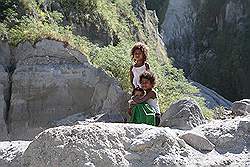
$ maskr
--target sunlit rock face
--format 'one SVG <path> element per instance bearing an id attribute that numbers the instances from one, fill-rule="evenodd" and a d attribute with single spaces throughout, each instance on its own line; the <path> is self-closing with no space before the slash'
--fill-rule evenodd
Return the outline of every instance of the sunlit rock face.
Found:
<path id="1" fill-rule="evenodd" d="M 33 46 L 31 43 L 27 42 L 20 44 L 12 51 L 16 68 L 10 78 L 12 83 L 11 90 L 11 96 L 8 113 L 7 124 L 9 131 L 9 135 L 11 139 L 31 139 L 40 132 L 45 129 L 50 127 L 55 126 L 56 122 L 69 116 L 76 114 L 81 114 L 77 116 L 82 120 L 101 114 L 100 121 L 111 122 L 123 122 L 125 118 L 125 112 L 127 108 L 126 103 L 126 95 L 118 85 L 115 80 L 110 77 L 102 70 L 96 68 L 88 62 L 86 56 L 68 46 L 61 42 L 45 39 L 38 42 Z"/>

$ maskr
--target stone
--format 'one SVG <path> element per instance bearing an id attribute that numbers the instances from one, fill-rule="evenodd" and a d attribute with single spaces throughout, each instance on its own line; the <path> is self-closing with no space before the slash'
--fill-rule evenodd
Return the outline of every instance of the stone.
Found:
<path id="1" fill-rule="evenodd" d="M 197 96 L 202 97 L 205 99 L 206 108 L 207 106 L 210 109 L 216 109 L 214 108 L 219 107 L 223 106 L 223 107 L 228 109 L 232 107 L 232 102 L 231 102 L 223 97 L 213 90 L 208 88 L 197 82 L 191 81 L 190 82 L 191 84 L 196 87 L 200 90 L 198 94 L 196 94 Z"/>
<path id="2" fill-rule="evenodd" d="M 5 68 L 6 68 L 10 65 L 11 57 L 10 51 L 10 47 L 7 41 L 4 41 L 0 40 L 0 65 L 1 65 Z"/>
<path id="3" fill-rule="evenodd" d="M 215 149 L 220 153 L 224 153 L 228 152 L 237 154 L 242 152 L 246 149 L 250 149 L 250 119 L 249 114 L 248 116 L 242 117 L 237 117 L 234 119 L 219 120 L 215 120 L 211 122 L 208 124 L 202 125 L 198 127 L 193 129 L 194 131 L 195 132 L 204 136 L 212 143 L 215 145 Z"/>
<path id="4" fill-rule="evenodd" d="M 201 125 L 187 132 L 181 130 L 171 129 L 167 127 L 157 127 L 141 124 L 102 123 L 88 123 L 80 125 L 66 126 L 62 126 L 48 129 L 37 135 L 33 141 L 21 142 L 22 141 L 13 142 L 0 142 L 0 167 L 31 167 L 58 166 L 62 167 L 87 166 L 115 166 L 129 166 L 138 167 L 143 166 L 147 167 L 156 166 L 174 166 L 178 167 L 183 166 L 209 166 L 243 166 L 249 163 L 249 137 L 249 119 L 240 117 L 235 120 L 212 121 L 208 124 Z M 207 142 L 206 138 L 214 142 L 212 137 L 207 136 L 207 134 L 218 135 L 215 139 L 215 144 L 219 137 L 228 139 L 223 147 L 228 149 L 228 145 L 231 138 L 237 134 L 241 134 L 241 138 L 246 141 L 241 150 L 237 152 L 220 152 L 217 146 L 210 152 L 194 149 L 195 145 L 203 149 L 207 150 Z M 188 141 L 186 137 L 191 140 L 194 139 L 196 143 L 186 144 L 184 140 Z M 229 146 L 234 150 L 240 143 L 233 143 Z M 217 129 L 221 127 L 224 132 Z M 184 139 L 179 138 L 182 134 Z M 202 145 L 198 145 L 199 141 Z"/>
<path id="5" fill-rule="evenodd" d="M 7 106 L 6 102 L 8 101 L 9 97 L 9 82 L 8 73 L 6 72 L 5 71 L 2 65 L 0 65 L 0 141 L 5 140 L 9 139 L 8 138 L 7 128 L 6 124 L 7 110 L 8 109 Z"/>
<path id="6" fill-rule="evenodd" d="M 34 141 L 30 144 L 28 148 L 24 153 L 21 160 L 21 165 L 27 167 L 35 166 L 37 167 L 52 166 L 69 167 L 90 165 L 88 166 L 113 166 L 143 166 L 147 167 L 159 164 L 165 164 L 168 160 L 170 164 L 180 165 L 180 161 L 182 162 L 179 156 L 172 153 L 177 152 L 181 152 L 175 133 L 169 128 L 161 128 L 145 125 L 110 123 L 91 123 L 84 125 L 64 126 L 48 129 L 38 135 Z"/>
<path id="7" fill-rule="evenodd" d="M 5 124 L 6 114 L 7 109 L 6 107 L 6 103 L 4 99 L 3 89 L 3 85 L 0 84 L 0 141 L 7 140 L 8 140 L 8 136 L 6 122 Z M 0 75 L 1 77 L 1 73 Z"/>
<path id="8" fill-rule="evenodd" d="M 20 167 L 20 159 L 23 153 L 27 148 L 31 142 L 32 141 L 4 141 L 0 142 L 0 166 L 3 167 Z"/>
<path id="9" fill-rule="evenodd" d="M 186 133 L 179 136 L 179 138 L 183 139 L 185 142 L 194 148 L 200 151 L 211 151 L 213 150 L 215 146 L 207 139 L 205 137 L 198 134 L 197 134 L 190 132 L 186 132 Z"/>
<path id="10" fill-rule="evenodd" d="M 242 99 L 244 100 L 236 101 L 234 102 L 232 106 L 232 114 L 237 116 L 246 115 L 250 113 L 250 99 Z"/>
<path id="11" fill-rule="evenodd" d="M 29 140 L 42 131 L 47 128 L 54 126 L 54 122 L 68 117 L 72 115 L 80 113 L 86 118 L 92 117 L 99 114 L 103 114 L 102 121 L 113 122 L 123 122 L 126 117 L 127 103 L 126 94 L 119 86 L 117 82 L 106 74 L 103 70 L 96 68 L 89 63 L 85 55 L 84 55 L 61 42 L 44 39 L 33 45 L 28 42 L 21 43 L 13 51 L 16 64 L 16 68 L 12 76 L 12 91 L 8 121 L 9 130 L 11 139 L 22 139 Z"/>
<path id="12" fill-rule="evenodd" d="M 172 128 L 180 129 L 184 130 L 188 130 L 193 128 L 204 123 L 205 123 L 205 119 L 200 108 L 196 102 L 190 99 L 182 99 L 184 100 L 180 100 L 172 104 L 169 108 L 163 115 L 161 118 L 161 121 L 159 126 L 166 126 Z"/>

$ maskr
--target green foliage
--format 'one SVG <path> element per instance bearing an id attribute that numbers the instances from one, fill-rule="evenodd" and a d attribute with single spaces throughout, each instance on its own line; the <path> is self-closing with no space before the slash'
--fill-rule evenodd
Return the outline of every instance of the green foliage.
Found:
<path id="1" fill-rule="evenodd" d="M 1 23 L 0 24 L 0 40 L 2 40 L 6 38 L 7 38 L 8 30 L 5 24 Z"/>
<path id="2" fill-rule="evenodd" d="M 109 46 L 102 48 L 95 49 L 93 50 L 90 58 L 92 63 L 99 67 L 103 68 L 107 72 L 118 80 L 124 90 L 128 91 L 131 90 L 131 86 L 129 76 L 129 69 L 132 64 L 131 65 L 130 49 L 134 43 L 133 41 L 125 40 L 121 42 L 116 46 L 109 45 Z"/>
<path id="3" fill-rule="evenodd" d="M 47 20 L 40 20 L 31 16 L 29 17 L 24 17 L 20 20 L 19 24 L 14 27 L 10 29 L 8 34 L 11 44 L 15 46 L 20 43 L 24 41 L 30 41 L 34 43 L 39 40 L 45 38 L 52 39 L 60 41 L 65 42 L 70 45 L 77 48 L 81 51 L 87 55 L 89 55 L 91 47 L 93 47 L 93 46 L 86 38 L 78 36 L 75 36 L 72 32 L 71 27 L 67 26 L 65 27 L 59 26 L 56 22 L 56 21 L 51 23 Z"/>
<path id="4" fill-rule="evenodd" d="M 18 2 L 13 0 L 0 0 L 0 21 L 2 21 L 6 19 L 6 17 L 7 17 L 13 14 L 13 12 L 14 14 L 17 8 L 16 6 L 18 6 Z"/>

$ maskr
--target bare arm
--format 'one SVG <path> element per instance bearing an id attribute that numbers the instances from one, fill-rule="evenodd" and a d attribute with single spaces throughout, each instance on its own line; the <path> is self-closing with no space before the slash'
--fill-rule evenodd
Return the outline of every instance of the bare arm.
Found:
<path id="1" fill-rule="evenodd" d="M 153 99 L 156 98 L 156 93 L 154 91 L 150 91 L 150 92 L 145 95 L 145 96 L 137 98 L 139 97 L 136 97 L 132 98 L 133 100 L 136 104 L 144 102 L 151 98 Z"/>
<path id="2" fill-rule="evenodd" d="M 133 66 L 131 66 L 130 69 L 130 80 L 133 90 L 135 88 L 133 84 L 133 80 L 134 76 L 132 70 Z"/>

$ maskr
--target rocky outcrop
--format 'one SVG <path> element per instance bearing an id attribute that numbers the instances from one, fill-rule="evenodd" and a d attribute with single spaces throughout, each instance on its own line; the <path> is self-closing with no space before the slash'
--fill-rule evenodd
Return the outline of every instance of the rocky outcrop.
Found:
<path id="1" fill-rule="evenodd" d="M 204 135 L 209 141 L 215 145 L 215 149 L 219 152 L 224 154 L 224 153 L 228 152 L 233 153 L 239 153 L 244 152 L 250 148 L 250 119 L 249 114 L 248 116 L 242 117 L 236 117 L 235 119 L 227 120 L 215 120 L 209 123 L 193 129 L 194 132 Z"/>
<path id="2" fill-rule="evenodd" d="M 232 114 L 239 116 L 244 115 L 250 114 L 250 99 L 242 99 L 244 100 L 237 101 L 233 103 L 232 110 Z"/>
<path id="3" fill-rule="evenodd" d="M 194 129 L 202 129 L 197 136 L 182 137 L 186 140 L 191 138 L 196 139 L 188 142 L 192 147 L 187 144 L 181 139 L 177 137 L 177 133 L 184 133 L 169 128 L 155 127 L 146 125 L 124 124 L 100 123 L 92 123 L 84 125 L 69 126 L 65 126 L 49 129 L 40 134 L 29 146 L 20 159 L 20 166 L 30 167 L 60 166 L 60 167 L 69 166 L 103 166 L 104 163 L 107 166 L 146 166 L 144 167 L 153 166 L 214 166 L 243 166 L 250 163 L 248 161 L 249 154 L 246 149 L 239 152 L 218 154 L 222 152 L 217 152 L 218 145 L 215 143 L 216 149 L 210 152 L 200 150 L 200 148 L 211 150 L 213 146 L 211 139 L 207 134 L 214 135 L 214 133 L 218 134 L 217 128 L 223 124 L 227 124 L 227 129 L 236 129 L 232 134 L 241 134 L 245 132 L 247 137 L 250 132 L 246 130 L 249 119 L 244 121 L 245 118 L 238 118 L 236 125 L 229 120 L 215 122 L 219 125 L 213 124 L 208 126 L 204 125 Z M 202 133 L 207 136 L 201 139 Z M 231 145 L 231 149 L 235 149 L 235 145 Z M 248 142 L 247 138 L 242 136 L 244 140 Z M 198 134 L 195 132 L 188 132 L 191 134 Z M 245 123 L 238 123 L 243 121 Z M 224 135 L 220 133 L 221 137 Z"/>
<path id="4" fill-rule="evenodd" d="M 204 86 L 199 83 L 193 81 L 189 82 L 194 86 L 198 88 L 199 90 L 199 94 L 198 92 L 197 96 L 202 97 L 205 99 L 205 103 L 208 108 L 210 109 L 214 109 L 214 108 L 222 106 L 228 109 L 232 107 L 232 102 L 231 102 L 220 95 L 214 91 Z"/>
<path id="5" fill-rule="evenodd" d="M 5 142 L 0 142 L 0 166 L 3 167 L 20 167 L 20 159 L 23 153 L 28 147 L 31 142 L 32 141 L 3 141 Z"/>
<path id="6" fill-rule="evenodd" d="M 192 0 L 170 0 L 165 14 L 165 18 L 161 26 L 161 33 L 166 47 L 168 51 L 168 55 L 174 58 L 173 64 L 178 67 L 183 69 L 185 73 L 189 73 L 192 65 L 195 61 L 195 47 L 194 42 L 195 36 L 194 32 L 193 27 L 195 16 L 194 9 L 192 5 Z"/>
<path id="7" fill-rule="evenodd" d="M 198 0 L 170 0 L 165 16 L 165 20 L 161 26 L 163 39 L 167 48 L 169 56 L 173 57 L 175 66 L 183 69 L 187 77 L 204 85 L 214 90 L 231 101 L 235 101 L 244 98 L 249 97 L 250 93 L 249 85 L 250 81 L 249 74 L 250 71 L 248 65 L 250 61 L 248 54 L 250 50 L 249 43 L 250 43 L 249 36 L 250 10 L 249 1 L 236 1 L 232 0 L 220 1 Z"/>
<path id="8" fill-rule="evenodd" d="M 92 66 L 84 55 L 61 42 L 43 39 L 42 41 L 37 42 L 34 46 L 28 42 L 21 43 L 12 51 L 15 58 L 16 68 L 12 76 L 12 91 L 10 105 L 10 109 L 8 115 L 8 126 L 11 139 L 31 139 L 45 128 L 51 127 L 56 121 L 77 113 L 80 113 L 87 118 L 92 117 L 98 114 L 103 114 L 101 121 L 116 122 L 123 122 L 126 116 L 126 95 L 121 89 L 116 82 L 103 71 Z"/>
<path id="9" fill-rule="evenodd" d="M 117 34 L 111 30 L 107 22 L 100 11 L 98 13 L 96 1 L 80 1 L 82 2 L 74 1 L 66 2 L 58 0 L 46 0 L 44 1 L 40 1 L 39 3 L 41 4 L 41 8 L 46 11 L 54 12 L 56 11 L 61 13 L 63 17 L 63 23 L 65 26 L 68 25 L 72 26 L 73 33 L 76 35 L 84 36 L 86 37 L 92 42 L 99 45 L 100 46 L 107 46 L 110 44 L 116 45 L 119 41 Z"/>
<path id="10" fill-rule="evenodd" d="M 201 151 L 212 151 L 214 149 L 214 145 L 207 139 L 205 137 L 198 134 L 197 134 L 190 132 L 186 132 L 186 133 L 179 136 L 182 139 L 188 144 L 194 148 Z"/>
<path id="11" fill-rule="evenodd" d="M 133 33 L 136 37 L 136 40 L 141 41 L 145 41 L 145 37 L 142 36 L 145 35 L 149 36 L 150 41 L 155 48 L 156 49 L 157 57 L 159 60 L 160 63 L 162 61 L 159 59 L 167 59 L 167 53 L 165 49 L 165 45 L 163 41 L 160 36 L 158 29 L 159 22 L 155 11 L 151 10 L 147 10 L 147 8 L 145 2 L 146 1 L 132 0 L 132 4 L 133 10 L 137 18 L 142 24 L 143 30 L 144 30 L 144 34 L 142 34 L 137 30 L 133 28 L 130 28 L 134 30 Z"/>
<path id="12" fill-rule="evenodd" d="M 178 130 L 165 127 L 157 127 L 140 124 L 100 123 L 89 123 L 82 125 L 64 126 L 48 129 L 41 133 L 31 142 L 0 142 L 0 165 L 4 167 L 43 167 L 58 166 L 62 167 L 67 166 L 71 167 L 80 166 L 109 166 L 146 166 L 204 166 L 208 167 L 217 166 L 223 167 L 230 166 L 249 166 L 249 160 L 250 136 L 249 127 L 250 117 L 238 117 L 234 119 L 222 120 L 218 120 L 196 127 L 189 131 Z"/>
<path id="13" fill-rule="evenodd" d="M 182 151 L 178 142 L 175 138 L 177 136 L 168 128 L 157 128 L 152 126 L 142 125 L 116 124 L 111 124 L 95 123 L 93 124 L 89 124 L 85 126 L 63 127 L 59 127 L 55 129 L 49 129 L 39 135 L 37 139 L 33 141 L 25 152 L 22 158 L 22 165 L 29 167 L 34 166 L 38 167 L 51 166 L 58 166 L 62 167 L 67 166 L 103 166 L 104 163 L 107 166 L 150 166 L 163 164 L 165 163 L 171 165 L 179 165 L 185 163 L 181 159 L 180 155 L 173 156 L 172 153 L 175 152 L 181 153 Z"/>
<path id="14" fill-rule="evenodd" d="M 161 119 L 160 126 L 165 126 L 169 127 L 174 128 L 185 130 L 191 129 L 201 124 L 205 123 L 205 119 L 202 113 L 200 108 L 196 102 L 190 99 L 182 99 L 184 100 L 180 100 L 172 104 L 169 108 L 163 115 Z"/>
<path id="15" fill-rule="evenodd" d="M 10 48 L 7 42 L 3 41 L 0 41 L 0 141 L 8 139 L 7 134 L 7 128 L 5 122 L 6 120 L 8 107 L 7 106 L 9 102 L 10 94 L 10 89 L 9 76 L 7 72 L 5 71 L 8 71 L 10 64 L 10 58 L 11 60 L 10 52 Z"/>
<path id="16" fill-rule="evenodd" d="M 6 114 L 7 110 L 6 103 L 4 99 L 4 92 L 3 94 L 4 90 L 3 92 L 4 89 L 2 84 L 0 84 L 0 141 L 8 139 L 7 134 L 7 129 L 5 121 L 6 119 Z M 7 73 L 0 72 L 0 77 L 4 77 L 2 76 L 7 75 Z"/>

